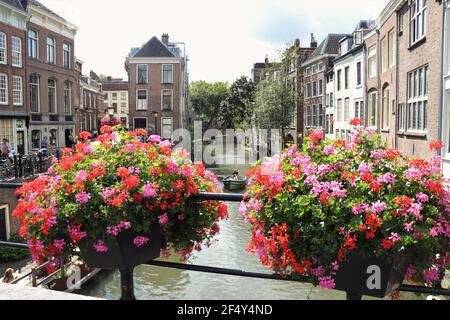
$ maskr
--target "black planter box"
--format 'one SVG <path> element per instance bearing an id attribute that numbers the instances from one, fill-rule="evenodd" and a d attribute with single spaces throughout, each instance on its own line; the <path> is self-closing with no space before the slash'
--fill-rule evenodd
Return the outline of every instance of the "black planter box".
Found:
<path id="1" fill-rule="evenodd" d="M 355 296 L 366 296 L 380 298 L 384 298 L 400 287 L 403 282 L 409 260 L 407 254 L 399 254 L 394 257 L 392 264 L 381 258 L 371 257 L 364 258 L 354 255 L 349 257 L 348 262 L 342 262 L 338 271 L 335 277 L 336 290 L 344 291 Z M 379 274 L 379 286 L 373 287 L 374 279 Z"/>
<path id="2" fill-rule="evenodd" d="M 109 270 L 131 270 L 137 266 L 151 261 L 159 257 L 163 242 L 163 237 L 161 229 L 158 225 L 154 225 L 149 234 L 145 235 L 129 231 L 122 232 L 117 236 L 115 240 L 105 243 L 109 250 L 103 253 L 97 252 L 93 246 L 97 240 L 87 238 L 80 242 L 80 248 L 81 254 L 88 267 Z M 147 236 L 150 240 L 145 246 L 138 247 L 133 244 L 134 239 L 138 236 Z"/>

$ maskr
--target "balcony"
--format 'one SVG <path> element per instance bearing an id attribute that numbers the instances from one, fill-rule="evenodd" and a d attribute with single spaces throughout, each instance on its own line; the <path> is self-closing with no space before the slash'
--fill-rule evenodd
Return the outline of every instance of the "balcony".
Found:
<path id="1" fill-rule="evenodd" d="M 57 115 L 49 115 L 49 121 L 52 122 L 59 122 L 59 116 Z"/>
<path id="2" fill-rule="evenodd" d="M 65 121 L 68 122 L 73 122 L 73 116 L 71 115 L 66 115 L 65 117 Z"/>

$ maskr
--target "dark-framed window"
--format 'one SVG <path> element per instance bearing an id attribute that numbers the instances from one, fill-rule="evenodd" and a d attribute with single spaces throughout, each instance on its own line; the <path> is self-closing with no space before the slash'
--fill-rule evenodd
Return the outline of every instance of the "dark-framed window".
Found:
<path id="1" fill-rule="evenodd" d="M 147 84 L 148 82 L 148 65 L 144 64 L 138 64 L 137 68 L 138 74 L 138 84 Z M 117 93 L 116 94 L 117 96 Z"/>
<path id="2" fill-rule="evenodd" d="M 28 29 L 28 57 L 35 59 L 38 59 L 38 33 L 34 30 L 30 29 L 29 31 Z"/>
<path id="3" fill-rule="evenodd" d="M 163 84 L 172 84 L 173 82 L 173 65 L 171 64 L 165 64 L 162 66 L 163 70 Z"/>

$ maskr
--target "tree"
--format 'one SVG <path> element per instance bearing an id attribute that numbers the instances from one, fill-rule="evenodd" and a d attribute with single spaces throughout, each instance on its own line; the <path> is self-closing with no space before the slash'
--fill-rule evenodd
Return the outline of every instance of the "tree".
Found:
<path id="1" fill-rule="evenodd" d="M 295 115 L 295 96 L 290 81 L 288 80 L 285 66 L 283 64 L 269 70 L 269 77 L 261 82 L 258 90 L 256 94 L 256 99 L 255 118 L 257 126 L 262 129 L 277 129 L 281 130 L 282 145 L 285 145 L 286 132 L 290 129 Z"/>
<path id="2" fill-rule="evenodd" d="M 216 121 L 220 119 L 220 115 L 221 105 L 228 95 L 229 91 L 228 83 L 224 82 L 209 83 L 204 81 L 195 81 L 190 84 L 190 110 L 196 115 L 203 118 L 204 123 L 207 123 L 205 130 L 209 129 Z"/>
<path id="3" fill-rule="evenodd" d="M 242 76 L 231 85 L 229 94 L 221 106 L 221 119 L 225 128 L 248 127 L 250 124 L 255 101 L 256 88 L 252 80 L 244 76 Z"/>

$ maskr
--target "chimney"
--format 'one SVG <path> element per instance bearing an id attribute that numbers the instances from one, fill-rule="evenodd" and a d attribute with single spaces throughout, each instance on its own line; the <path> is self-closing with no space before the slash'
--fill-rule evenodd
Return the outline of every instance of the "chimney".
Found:
<path id="1" fill-rule="evenodd" d="M 311 33 L 311 40 L 310 47 L 313 48 L 317 48 L 317 44 L 318 46 L 316 39 L 315 40 L 314 35 L 315 34 Z"/>
<path id="2" fill-rule="evenodd" d="M 169 43 L 169 35 L 166 33 L 164 33 L 161 38 L 161 40 L 164 44 L 168 45 Z"/>
<path id="3" fill-rule="evenodd" d="M 294 46 L 298 48 L 300 47 L 300 39 L 299 38 L 295 39 L 295 41 Z"/>

